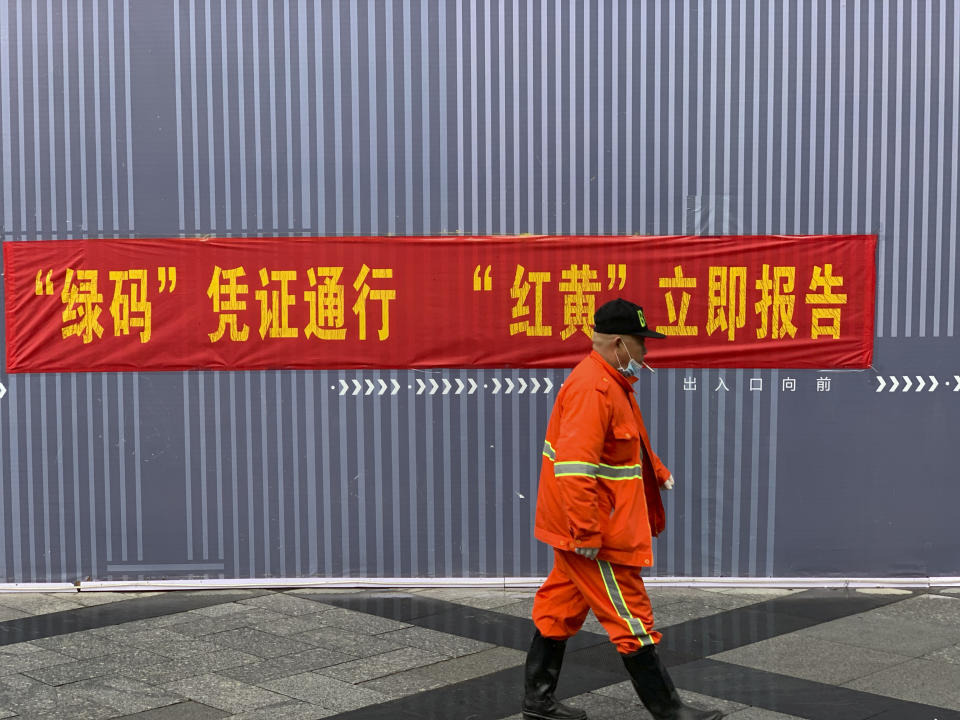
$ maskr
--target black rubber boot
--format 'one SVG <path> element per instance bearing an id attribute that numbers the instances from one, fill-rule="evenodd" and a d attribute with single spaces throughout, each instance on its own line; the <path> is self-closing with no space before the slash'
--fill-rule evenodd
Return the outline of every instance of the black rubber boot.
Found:
<path id="1" fill-rule="evenodd" d="M 642 702 L 656 720 L 720 720 L 723 716 L 722 712 L 715 710 L 700 710 L 683 704 L 669 675 L 657 653 L 655 645 L 649 645 L 634 653 L 621 656 L 630 676 L 634 687 Z"/>
<path id="2" fill-rule="evenodd" d="M 546 638 L 537 630 L 534 635 L 527 657 L 525 667 L 525 689 L 522 710 L 523 717 L 528 720 L 588 720 L 585 711 L 569 707 L 557 701 L 554 695 L 557 686 L 565 649 L 566 642 Z"/>

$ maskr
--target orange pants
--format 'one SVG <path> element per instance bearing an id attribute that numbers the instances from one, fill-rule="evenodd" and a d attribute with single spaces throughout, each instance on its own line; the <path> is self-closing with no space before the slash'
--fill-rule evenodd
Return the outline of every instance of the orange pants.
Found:
<path id="1" fill-rule="evenodd" d="M 653 629 L 653 615 L 651 606 L 638 567 L 615 564 L 602 560 L 590 560 L 571 551 L 554 549 L 555 563 L 553 569 L 534 597 L 533 621 L 543 636 L 563 641 L 575 634 L 581 628 L 589 610 L 593 610 L 620 654 L 629 654 L 645 646 L 660 642 L 661 634 Z"/>

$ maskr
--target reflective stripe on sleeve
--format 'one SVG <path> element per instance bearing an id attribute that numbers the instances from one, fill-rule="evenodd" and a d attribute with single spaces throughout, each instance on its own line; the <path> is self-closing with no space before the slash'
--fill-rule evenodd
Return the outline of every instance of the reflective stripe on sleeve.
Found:
<path id="1" fill-rule="evenodd" d="M 579 462 L 555 462 L 554 467 L 554 477 L 571 476 L 579 476 L 596 477 L 598 473 L 598 466 L 595 464 Z"/>
<path id="2" fill-rule="evenodd" d="M 549 441 L 545 441 L 544 445 L 543 454 L 546 457 L 551 460 L 556 460 L 556 454 L 554 450 Z"/>
<path id="3" fill-rule="evenodd" d="M 630 631 L 638 640 L 642 646 L 654 644 L 654 641 L 640 619 L 632 615 L 629 611 L 626 603 L 615 577 L 614 570 L 608 561 L 598 560 L 600 571 L 609 597 L 614 608 L 619 616 L 627 625 Z"/>

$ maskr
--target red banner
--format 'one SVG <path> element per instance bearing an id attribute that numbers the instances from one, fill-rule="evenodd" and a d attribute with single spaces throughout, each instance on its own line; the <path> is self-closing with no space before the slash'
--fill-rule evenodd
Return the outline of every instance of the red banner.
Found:
<path id="1" fill-rule="evenodd" d="M 613 237 L 391 237 L 170 239 L 4 242 L 7 372 L 297 368 L 570 367 L 588 351 L 594 308 L 619 295 L 644 306 L 648 323 L 669 338 L 648 341 L 648 362 L 655 366 L 700 367 L 866 368 L 872 363 L 876 235 L 833 236 Z"/>

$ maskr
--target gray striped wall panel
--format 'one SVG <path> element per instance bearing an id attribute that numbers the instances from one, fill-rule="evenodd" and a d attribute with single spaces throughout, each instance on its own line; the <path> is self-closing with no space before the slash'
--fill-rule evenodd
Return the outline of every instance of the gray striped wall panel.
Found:
<path id="1" fill-rule="evenodd" d="M 954 2 L 547 2 L 288 1 L 1 0 L 0 5 L 0 225 L 4 240 L 117 237 L 491 233 L 879 233 L 876 371 L 949 374 L 956 347 L 960 62 L 960 10 Z M 525 576 L 545 573 L 550 557 L 531 537 L 536 471 L 552 395 L 493 395 L 491 379 L 537 377 L 561 382 L 565 372 L 459 370 L 429 374 L 481 382 L 475 396 L 417 395 L 415 371 L 211 372 L 4 376 L 8 394 L 0 402 L 1 515 L 0 576 L 15 582 L 134 577 L 429 576 Z M 667 499 L 669 530 L 656 544 L 659 575 L 960 574 L 958 545 L 938 505 L 868 502 L 835 488 L 861 485 L 871 498 L 895 497 L 900 479 L 873 468 L 895 421 L 898 440 L 917 439 L 936 492 L 955 495 L 944 431 L 957 417 L 950 395 L 878 398 L 872 373 L 834 374 L 835 396 L 778 390 L 787 375 L 809 389 L 822 373 L 661 370 L 638 385 L 657 448 L 681 483 Z M 340 380 L 396 379 L 404 389 L 395 396 L 340 395 Z M 902 545 L 862 547 L 890 515 Z M 765 392 L 742 390 L 752 377 L 762 378 Z M 845 440 L 815 433 L 832 422 Z M 869 463 L 852 456 L 844 447 L 861 447 Z M 722 379 L 737 391 L 713 392 Z"/>

